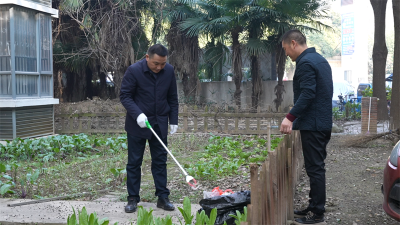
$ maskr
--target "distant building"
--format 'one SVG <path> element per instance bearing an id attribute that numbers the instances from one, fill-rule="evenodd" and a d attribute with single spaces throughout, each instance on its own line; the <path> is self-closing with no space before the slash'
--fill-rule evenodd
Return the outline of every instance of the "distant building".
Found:
<path id="1" fill-rule="evenodd" d="M 368 82 L 368 33 L 369 27 L 374 25 L 366 22 L 365 18 L 370 11 L 369 9 L 371 6 L 369 1 L 361 0 L 341 0 L 341 10 L 342 32 L 342 52 L 341 61 L 342 73 L 334 73 L 334 80 L 345 80 L 353 86 L 357 86 L 357 83 Z"/>
<path id="2" fill-rule="evenodd" d="M 54 134 L 54 114 L 53 105 L 59 103 L 58 99 L 53 98 L 53 74 L 52 39 L 52 30 L 51 21 L 52 17 L 58 17 L 58 10 L 52 9 L 52 4 L 51 0 L 1 0 L 0 5 L 0 140 L 9 140 L 17 137 L 24 138 L 43 136 Z"/>

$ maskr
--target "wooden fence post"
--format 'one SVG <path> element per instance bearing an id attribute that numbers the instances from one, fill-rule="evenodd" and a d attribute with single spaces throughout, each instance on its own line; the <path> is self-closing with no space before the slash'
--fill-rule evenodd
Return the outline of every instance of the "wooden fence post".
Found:
<path id="1" fill-rule="evenodd" d="M 216 132 L 218 132 L 218 127 L 219 121 L 218 123 L 218 118 L 216 117 L 217 113 L 221 113 L 219 111 L 219 109 L 217 105 L 215 105 L 215 109 L 214 124 L 214 129 L 212 129 Z"/>
<path id="2" fill-rule="evenodd" d="M 82 132 L 82 120 L 83 120 L 82 116 L 79 116 L 77 117 L 78 121 L 78 128 L 79 132 Z M 83 108 L 79 107 L 78 114 L 82 114 L 82 109 Z"/>
<path id="3" fill-rule="evenodd" d="M 260 206 L 261 206 L 260 201 L 263 199 L 260 199 L 259 187 L 258 172 L 258 168 L 257 164 L 251 164 L 250 167 L 251 190 L 251 204 L 250 211 L 252 216 L 251 217 L 251 221 L 248 221 L 252 224 L 261 224 L 260 221 L 260 216 L 259 216 L 261 212 Z"/>
<path id="4" fill-rule="evenodd" d="M 237 131 L 238 131 L 238 119 L 240 118 L 236 117 L 235 118 L 235 126 L 234 130 Z M 238 110 L 239 112 L 238 108 L 238 107 L 239 106 L 235 105 L 235 113 L 238 114 Z"/>
<path id="5" fill-rule="evenodd" d="M 208 129 L 208 115 L 207 117 L 208 111 L 208 106 L 206 106 L 205 109 L 204 124 L 204 132 L 206 133 Z"/>
<path id="6" fill-rule="evenodd" d="M 276 154 L 277 156 L 277 150 L 269 152 L 270 162 L 270 177 L 271 175 L 270 181 L 271 181 L 270 185 L 271 189 L 270 196 L 271 194 L 271 217 L 272 223 L 270 224 L 279 224 L 278 219 L 278 197 L 277 170 L 277 159 Z"/>
<path id="7" fill-rule="evenodd" d="M 73 124 L 74 120 L 73 122 L 72 112 L 72 108 L 70 106 L 69 109 L 69 115 L 70 113 L 69 122 L 69 129 L 72 130 L 73 128 Z"/>
<path id="8" fill-rule="evenodd" d="M 183 132 L 187 132 L 188 128 L 188 121 L 187 112 L 188 110 L 187 105 L 184 105 L 184 114 L 185 112 L 183 119 Z"/>
<path id="9" fill-rule="evenodd" d="M 268 123 L 267 128 L 268 130 L 267 131 L 268 145 L 268 152 L 271 152 L 271 125 L 272 124 Z"/>

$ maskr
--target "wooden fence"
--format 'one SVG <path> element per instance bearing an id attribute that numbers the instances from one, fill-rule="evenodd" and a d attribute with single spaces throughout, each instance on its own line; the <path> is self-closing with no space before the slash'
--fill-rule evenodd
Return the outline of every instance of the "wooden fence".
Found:
<path id="1" fill-rule="evenodd" d="M 299 179 L 304 162 L 302 155 L 302 149 L 299 131 L 295 131 L 290 135 L 286 135 L 275 151 L 269 152 L 268 157 L 262 166 L 260 172 L 258 165 L 254 164 L 250 165 L 251 181 L 251 204 L 248 205 L 248 213 L 247 222 L 242 222 L 242 225 L 273 225 L 277 224 L 282 225 L 289 224 L 294 217 L 293 200 L 295 191 L 295 187 Z"/>
<path id="2" fill-rule="evenodd" d="M 244 112 L 236 107 L 230 108 L 223 106 L 206 107 L 202 110 L 190 109 L 190 111 L 186 105 L 180 108 L 179 117 L 179 126 L 178 133 L 183 132 L 196 133 L 201 132 L 205 133 L 210 132 L 216 133 L 235 134 L 262 135 L 268 134 L 268 126 L 271 126 L 272 134 L 278 134 L 280 124 L 286 114 L 284 113 L 275 113 L 261 112 L 260 107 L 252 112 Z M 81 108 L 74 108 L 70 107 L 55 114 L 55 132 L 59 134 L 88 133 L 125 133 L 124 127 L 126 112 L 122 106 L 114 108 L 108 112 L 90 112 L 90 110 L 85 110 Z"/>

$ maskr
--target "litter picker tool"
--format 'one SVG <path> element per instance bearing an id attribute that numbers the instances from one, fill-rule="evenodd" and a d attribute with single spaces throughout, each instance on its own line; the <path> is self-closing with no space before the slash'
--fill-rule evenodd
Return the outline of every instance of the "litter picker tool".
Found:
<path id="1" fill-rule="evenodd" d="M 192 176 L 188 175 L 188 174 L 179 163 L 162 141 L 152 128 L 149 122 L 147 120 L 145 121 L 147 128 L 149 128 L 151 130 L 154 135 L 162 145 L 165 149 L 168 152 L 175 162 L 179 167 L 182 171 L 183 173 L 186 177 L 186 181 L 192 188 L 193 189 L 197 189 L 196 184 L 197 186 L 197 182 Z"/>

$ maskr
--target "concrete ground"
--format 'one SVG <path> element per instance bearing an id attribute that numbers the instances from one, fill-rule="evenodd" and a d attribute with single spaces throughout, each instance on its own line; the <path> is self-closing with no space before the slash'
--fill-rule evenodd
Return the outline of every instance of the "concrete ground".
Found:
<path id="1" fill-rule="evenodd" d="M 51 225 L 66 224 L 68 216 L 73 214 L 72 208 L 74 208 L 76 213 L 84 207 L 87 209 L 88 214 L 95 212 L 98 216 L 99 219 L 108 218 L 111 225 L 118 221 L 118 225 L 136 224 L 137 215 L 137 211 L 134 213 L 124 213 L 124 207 L 127 203 L 118 201 L 115 195 L 107 195 L 94 201 L 54 201 L 11 207 L 7 206 L 10 204 L 33 201 L 32 200 L 0 199 L 0 225 L 17 224 L 39 224 Z M 138 206 L 142 206 L 149 211 L 151 207 L 153 210 L 153 217 L 165 218 L 169 214 L 172 218 L 174 224 L 179 224 L 178 218 L 183 219 L 180 212 L 177 207 L 183 208 L 182 204 L 175 204 L 176 209 L 173 211 L 165 211 L 156 207 L 155 203 L 140 202 Z M 200 207 L 198 204 L 192 204 L 192 215 L 195 214 Z"/>

